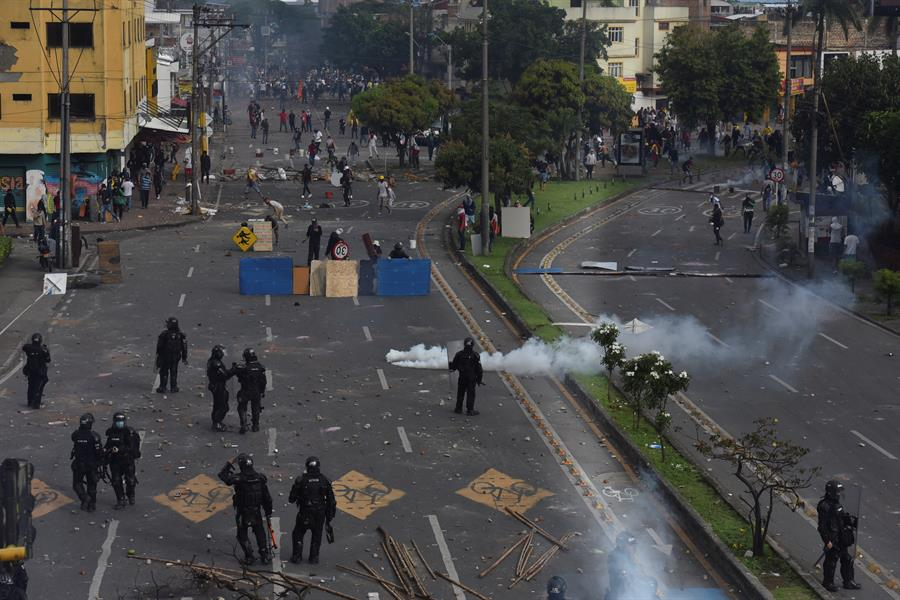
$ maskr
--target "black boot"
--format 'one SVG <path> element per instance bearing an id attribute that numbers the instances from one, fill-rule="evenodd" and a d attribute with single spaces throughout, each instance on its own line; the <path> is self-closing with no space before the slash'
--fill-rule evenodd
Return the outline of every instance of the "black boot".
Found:
<path id="1" fill-rule="evenodd" d="M 126 502 L 124 498 L 118 498 L 116 503 L 114 506 L 114 510 L 119 510 L 125 507 L 126 506 Z"/>
<path id="2" fill-rule="evenodd" d="M 129 505 L 134 505 L 135 503 L 135 499 L 134 495 L 130 495 L 129 497 L 128 495 L 128 501 Z"/>
<path id="3" fill-rule="evenodd" d="M 290 562 L 294 564 L 298 564 L 302 562 L 302 550 L 298 550 L 298 551 L 293 552 L 289 560 Z"/>
<path id="4" fill-rule="evenodd" d="M 838 592 L 839 590 L 837 586 L 832 582 L 823 582 L 823 586 L 827 591 L 832 592 Z"/>
<path id="5" fill-rule="evenodd" d="M 315 556 L 310 556 L 308 561 L 310 565 L 311 564 L 317 564 L 319 563 L 319 559 L 317 555 Z"/>
<path id="6" fill-rule="evenodd" d="M 165 389 L 163 387 L 159 387 L 155 390 L 157 394 L 158 393 L 161 394 L 165 393 Z"/>
<path id="7" fill-rule="evenodd" d="M 845 581 L 843 584 L 843 588 L 849 590 L 857 590 L 861 589 L 861 585 L 857 583 L 853 580 L 848 580 L 850 581 Z"/>

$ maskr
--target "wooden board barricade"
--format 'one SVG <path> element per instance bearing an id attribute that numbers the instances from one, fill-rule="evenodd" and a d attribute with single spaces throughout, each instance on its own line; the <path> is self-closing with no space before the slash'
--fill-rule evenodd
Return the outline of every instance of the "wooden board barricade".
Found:
<path id="1" fill-rule="evenodd" d="M 327 261 L 326 266 L 326 277 L 325 296 L 331 298 L 339 298 L 354 297 L 358 295 L 358 289 L 359 267 L 358 261 L 350 260 L 343 260 L 341 261 Z"/>
<path id="2" fill-rule="evenodd" d="M 325 261 L 313 260 L 310 266 L 309 289 L 309 296 L 324 296 L 326 288 L 326 272 Z"/>
<path id="3" fill-rule="evenodd" d="M 306 266 L 295 266 L 293 269 L 293 295 L 309 295 L 310 291 L 310 267 Z"/>
<path id="4" fill-rule="evenodd" d="M 101 283 L 122 283 L 121 260 L 119 245 L 118 241 L 103 241 L 96 244 L 99 256 L 98 267 Z"/>
<path id="5" fill-rule="evenodd" d="M 253 246 L 253 251 L 265 251 L 269 252 L 273 251 L 274 238 L 271 223 L 263 219 L 254 219 L 248 221 L 257 239 Z"/>

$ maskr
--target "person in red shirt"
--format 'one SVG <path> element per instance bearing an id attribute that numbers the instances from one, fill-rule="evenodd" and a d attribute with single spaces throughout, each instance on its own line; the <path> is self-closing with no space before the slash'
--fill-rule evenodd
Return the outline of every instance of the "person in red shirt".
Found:
<path id="1" fill-rule="evenodd" d="M 467 226 L 467 218 L 464 207 L 460 204 L 457 209 L 457 223 L 459 246 L 460 251 L 465 251 L 465 237 Z"/>
<path id="2" fill-rule="evenodd" d="M 284 131 L 288 131 L 287 114 L 283 108 L 279 114 L 279 132 Z"/>

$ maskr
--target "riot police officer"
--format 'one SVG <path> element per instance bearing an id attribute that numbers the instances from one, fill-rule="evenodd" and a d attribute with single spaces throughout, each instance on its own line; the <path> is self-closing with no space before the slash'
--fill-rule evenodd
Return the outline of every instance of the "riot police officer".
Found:
<path id="1" fill-rule="evenodd" d="M 248 535 L 248 528 L 252 528 L 256 539 L 261 563 L 265 564 L 271 561 L 268 540 L 259 509 L 264 511 L 267 520 L 271 519 L 273 507 L 272 499 L 268 490 L 266 477 L 254 469 L 252 457 L 242 453 L 236 459 L 240 472 L 233 473 L 234 465 L 230 462 L 226 463 L 218 475 L 225 484 L 235 488 L 233 500 L 237 530 L 237 539 L 245 554 L 245 564 L 252 565 L 255 561 Z"/>
<path id="2" fill-rule="evenodd" d="M 319 460 L 312 456 L 306 459 L 306 472 L 295 480 L 290 493 L 289 502 L 297 504 L 298 510 L 295 526 L 292 532 L 292 549 L 291 562 L 298 563 L 302 560 L 303 544 L 304 537 L 307 531 L 311 531 L 311 539 L 309 551 L 309 564 L 318 564 L 323 529 L 326 525 L 329 529 L 329 542 L 333 541 L 330 524 L 336 513 L 336 502 L 330 480 L 321 473 Z"/>
<path id="3" fill-rule="evenodd" d="M 104 454 L 101 438 L 92 428 L 95 419 L 91 413 L 86 413 L 80 417 L 78 429 L 71 436 L 73 447 L 70 456 L 72 460 L 71 466 L 73 473 L 73 488 L 81 502 L 81 511 L 94 512 L 96 508 L 98 471 L 102 466 Z"/>
<path id="4" fill-rule="evenodd" d="M 621 532 L 617 537 L 616 546 L 609 556 L 608 563 L 608 571 L 610 586 L 605 600 L 655 600 L 657 596 L 657 583 L 655 579 L 643 575 L 639 570 L 635 559 L 636 539 L 627 532 Z"/>
<path id="5" fill-rule="evenodd" d="M 845 511 L 840 501 L 843 485 L 836 481 L 831 480 L 826 483 L 824 496 L 817 505 L 818 521 L 818 531 L 824 544 L 823 587 L 832 592 L 838 591 L 834 578 L 837 564 L 840 559 L 840 570 L 844 589 L 853 590 L 862 588 L 854 579 L 853 558 L 847 550 L 855 543 L 855 531 L 859 520 Z"/>
<path id="6" fill-rule="evenodd" d="M 241 387 L 237 395 L 238 403 L 237 407 L 240 421 L 240 429 L 239 433 L 244 434 L 247 430 L 247 407 L 249 402 L 251 408 L 252 424 L 252 431 L 259 431 L 259 420 L 261 409 L 261 400 L 265 395 L 267 384 L 266 369 L 258 360 L 255 352 L 252 348 L 248 348 L 243 351 L 244 362 L 240 364 L 232 363 L 232 373 L 238 378 Z"/>
<path id="7" fill-rule="evenodd" d="M 458 371 L 459 375 L 458 380 L 457 400 L 454 413 L 462 414 L 464 396 L 466 400 L 466 415 L 471 416 L 478 415 L 480 411 L 474 410 L 475 394 L 475 385 L 483 385 L 483 371 L 479 355 L 474 349 L 474 340 L 468 336 L 464 341 L 464 348 L 457 352 L 450 364 L 450 371 Z"/>
<path id="8" fill-rule="evenodd" d="M 0 562 L 0 600 L 27 600 L 27 594 L 28 576 L 23 561 L 9 561 L 7 562 Z"/>
<path id="9" fill-rule="evenodd" d="M 212 348 L 211 356 L 208 361 L 206 371 L 208 379 L 208 388 L 213 397 L 213 403 L 211 416 L 213 430 L 218 431 L 226 431 L 223 421 L 229 410 L 228 400 L 229 396 L 226 384 L 233 374 L 230 370 L 226 368 L 222 360 L 225 355 L 225 350 L 221 345 L 217 345 Z"/>
<path id="10" fill-rule="evenodd" d="M 137 482 L 135 471 L 135 460 L 141 457 L 141 443 L 139 434 L 127 424 L 127 419 L 124 413 L 118 412 L 113 415 L 113 426 L 106 430 L 107 441 L 105 445 L 106 459 L 109 465 L 111 482 L 117 498 L 117 504 L 113 507 L 117 510 L 126 507 L 126 495 L 128 504 L 135 505 L 135 489 Z"/>
<path id="11" fill-rule="evenodd" d="M 565 595 L 567 587 L 566 581 L 561 576 L 553 576 L 548 580 L 547 589 L 547 600 L 567 600 Z"/>
<path id="12" fill-rule="evenodd" d="M 186 336 L 180 331 L 178 319 L 174 317 L 169 317 L 166 322 L 166 329 L 158 337 L 156 352 L 156 366 L 159 371 L 159 386 L 156 390 L 157 393 L 164 393 L 167 385 L 170 384 L 170 391 L 174 393 L 179 391 L 177 383 L 179 360 L 187 364 L 187 349 Z"/>
<path id="13" fill-rule="evenodd" d="M 31 337 L 31 342 L 23 346 L 22 350 L 26 356 L 26 363 L 22 373 L 28 378 L 27 404 L 29 408 L 40 409 L 44 387 L 48 381 L 47 372 L 47 365 L 51 360 L 49 350 L 43 342 L 41 334 L 35 332 Z"/>

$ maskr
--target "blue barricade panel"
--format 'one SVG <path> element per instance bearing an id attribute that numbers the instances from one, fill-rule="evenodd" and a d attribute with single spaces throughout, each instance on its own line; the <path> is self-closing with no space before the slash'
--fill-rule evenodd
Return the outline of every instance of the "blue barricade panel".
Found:
<path id="1" fill-rule="evenodd" d="M 293 295 L 293 261 L 291 257 L 268 257 L 266 258 L 241 258 L 239 269 L 240 295 Z"/>
<path id="2" fill-rule="evenodd" d="M 376 261 L 370 260 L 359 260 L 359 277 L 358 296 L 370 296 L 375 295 L 375 269 Z"/>
<path id="3" fill-rule="evenodd" d="M 430 291 L 430 275 L 431 263 L 430 259 L 400 260 L 390 260 L 382 258 L 376 262 L 376 294 L 380 296 L 409 296 L 428 295 Z"/>

